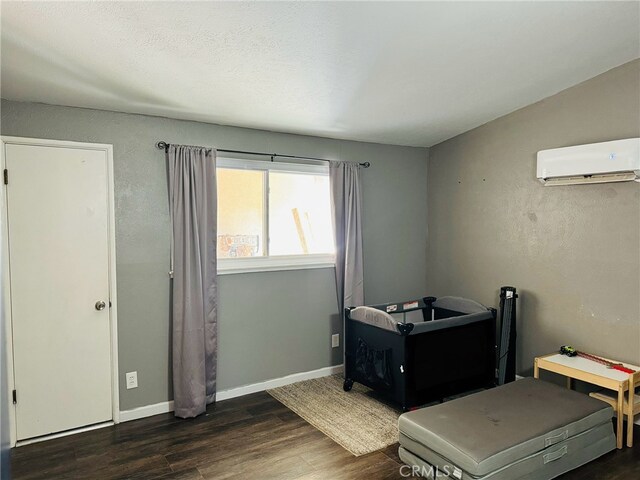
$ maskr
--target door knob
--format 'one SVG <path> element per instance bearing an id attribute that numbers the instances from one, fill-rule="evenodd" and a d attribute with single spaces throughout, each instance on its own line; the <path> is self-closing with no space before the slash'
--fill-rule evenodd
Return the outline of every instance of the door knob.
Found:
<path id="1" fill-rule="evenodd" d="M 106 303 L 103 301 L 97 301 L 95 304 L 95 308 L 97 311 L 101 311 L 105 309 L 106 307 Z"/>

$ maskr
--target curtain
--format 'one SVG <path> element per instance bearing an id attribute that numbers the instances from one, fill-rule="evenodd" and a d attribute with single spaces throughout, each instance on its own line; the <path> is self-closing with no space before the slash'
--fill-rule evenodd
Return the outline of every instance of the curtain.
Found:
<path id="1" fill-rule="evenodd" d="M 217 302 L 216 247 L 217 209 L 215 150 L 198 147 L 170 145 L 167 151 L 169 174 L 169 194 L 172 235 L 171 258 L 173 275 L 172 296 L 172 348 L 174 403 L 175 416 L 183 418 L 194 417 L 205 412 L 207 404 L 215 401 L 217 360 Z"/>
<path id="2" fill-rule="evenodd" d="M 360 170 L 358 163 L 350 162 L 332 162 L 330 164 L 330 177 L 332 212 L 336 250 L 336 264 L 335 268 L 338 303 L 340 315 L 344 316 L 344 308 L 350 306 L 359 306 L 364 304 L 362 230 Z"/>

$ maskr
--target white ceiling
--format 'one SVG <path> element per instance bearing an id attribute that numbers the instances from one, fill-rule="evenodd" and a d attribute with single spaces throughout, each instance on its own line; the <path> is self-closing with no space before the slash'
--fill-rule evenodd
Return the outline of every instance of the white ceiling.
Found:
<path id="1" fill-rule="evenodd" d="M 465 2 L 385 3 L 113 2 L 1 2 L 1 94 L 3 98 L 156 115 L 287 132 L 404 145 L 429 146 L 550 95 L 640 56 L 640 2 Z"/>

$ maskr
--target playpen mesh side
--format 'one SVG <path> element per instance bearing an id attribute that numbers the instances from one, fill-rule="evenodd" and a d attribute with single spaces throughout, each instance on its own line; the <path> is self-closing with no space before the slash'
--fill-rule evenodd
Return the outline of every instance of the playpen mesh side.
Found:
<path id="1" fill-rule="evenodd" d="M 438 297 L 432 307 L 436 308 L 458 312 L 462 314 L 469 314 L 485 312 L 489 309 L 481 304 L 470 299 L 460 297 L 448 296 Z"/>

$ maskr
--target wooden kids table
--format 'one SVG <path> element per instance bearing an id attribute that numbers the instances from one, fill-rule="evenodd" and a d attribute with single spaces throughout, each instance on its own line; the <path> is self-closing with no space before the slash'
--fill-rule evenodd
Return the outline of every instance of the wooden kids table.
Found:
<path id="1" fill-rule="evenodd" d="M 608 367 L 604 365 L 579 356 L 570 357 L 556 353 L 534 358 L 534 377 L 539 378 L 540 369 L 556 373 L 567 377 L 567 387 L 571 389 L 573 380 L 579 380 L 617 392 L 617 428 L 616 432 L 618 449 L 623 448 L 623 414 L 624 394 L 629 388 L 629 374 Z M 633 417 L 628 422 L 628 428 L 627 437 L 630 444 L 633 433 Z M 624 364 L 624 366 L 636 371 L 640 371 L 640 366 Z M 613 360 L 605 359 L 615 363 L 622 363 Z"/>

